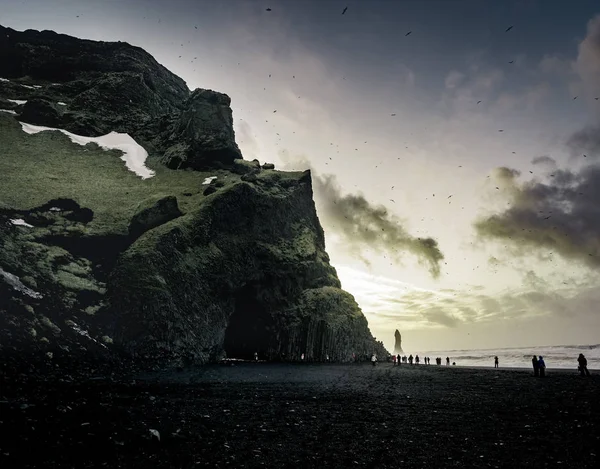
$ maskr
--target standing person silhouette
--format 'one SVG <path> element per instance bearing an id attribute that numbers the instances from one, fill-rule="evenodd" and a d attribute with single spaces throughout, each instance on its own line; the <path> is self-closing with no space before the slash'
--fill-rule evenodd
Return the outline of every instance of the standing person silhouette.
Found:
<path id="1" fill-rule="evenodd" d="M 499 360 L 498 356 L 495 356 L 494 361 L 494 368 L 498 368 L 499 366 Z"/>
<path id="2" fill-rule="evenodd" d="M 578 359 L 579 369 L 581 377 L 582 376 L 590 376 L 590 373 L 587 367 L 587 360 L 584 355 L 580 352 Z"/>
<path id="3" fill-rule="evenodd" d="M 538 362 L 539 372 L 539 376 L 541 377 L 545 377 L 545 372 L 546 366 L 542 356 L 539 356 Z"/>
<path id="4" fill-rule="evenodd" d="M 534 376 L 537 377 L 539 376 L 539 362 L 537 356 L 534 355 L 531 361 L 532 361 L 532 364 L 534 372 Z"/>
<path id="5" fill-rule="evenodd" d="M 450 365 L 450 361 L 449 357 L 446 357 L 446 365 L 448 366 Z"/>

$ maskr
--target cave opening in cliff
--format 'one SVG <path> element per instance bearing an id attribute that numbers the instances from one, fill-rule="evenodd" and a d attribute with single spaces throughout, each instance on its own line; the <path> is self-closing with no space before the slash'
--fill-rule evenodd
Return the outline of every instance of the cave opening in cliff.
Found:
<path id="1" fill-rule="evenodd" d="M 225 332 L 224 348 L 228 358 L 246 359 L 252 360 L 256 351 L 262 360 L 269 355 L 269 346 L 273 329 L 273 321 L 256 297 L 256 288 L 251 285 L 247 285 L 237 292 L 235 299 L 235 308 Z"/>

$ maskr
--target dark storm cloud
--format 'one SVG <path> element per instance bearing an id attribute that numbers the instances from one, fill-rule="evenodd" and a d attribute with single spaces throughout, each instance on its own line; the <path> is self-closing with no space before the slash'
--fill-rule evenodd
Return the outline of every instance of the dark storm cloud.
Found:
<path id="1" fill-rule="evenodd" d="M 421 312 L 421 316 L 429 322 L 433 324 L 445 326 L 451 328 L 455 327 L 461 323 L 462 321 L 450 314 L 441 307 L 435 306 L 426 309 Z"/>
<path id="2" fill-rule="evenodd" d="M 476 232 L 483 239 L 495 239 L 510 243 L 516 253 L 527 254 L 534 250 L 541 250 L 561 256 L 566 259 L 580 261 L 593 268 L 600 269 L 600 164 L 586 167 L 577 172 L 562 170 L 554 171 L 554 177 L 548 182 L 531 181 L 520 184 L 517 180 L 518 172 L 504 168 L 496 172 L 511 189 L 512 200 L 510 208 L 502 212 L 480 218 L 475 223 Z"/>
<path id="3" fill-rule="evenodd" d="M 313 184 L 320 207 L 320 214 L 336 226 L 336 232 L 343 236 L 347 244 L 351 247 L 362 249 L 368 247 L 377 251 L 389 253 L 393 258 L 400 260 L 406 251 L 416 256 L 420 263 L 426 264 L 433 277 L 438 277 L 440 273 L 440 263 L 444 257 L 438 246 L 437 241 L 432 238 L 418 238 L 409 234 L 398 219 L 388 212 L 387 208 L 381 205 L 375 206 L 370 203 L 361 195 L 353 194 L 343 195 L 334 175 L 317 176 L 313 175 Z"/>
<path id="4" fill-rule="evenodd" d="M 596 126 L 589 126 L 575 133 L 567 140 L 567 146 L 570 150 L 572 158 L 582 158 L 584 154 L 587 157 L 596 159 L 600 157 L 600 127 Z"/>
<path id="5" fill-rule="evenodd" d="M 383 206 L 376 206 L 367 201 L 364 196 L 357 194 L 343 195 L 334 175 L 317 175 L 309 160 L 304 157 L 291 155 L 284 149 L 278 153 L 283 163 L 282 170 L 294 170 L 311 169 L 315 199 L 320 217 L 327 221 L 331 228 L 344 239 L 346 249 L 369 265 L 365 252 L 368 248 L 390 255 L 395 261 L 401 261 L 406 252 L 413 254 L 421 264 L 425 264 L 433 277 L 437 278 L 440 274 L 440 264 L 444 257 L 435 239 L 414 237 L 407 232 L 399 219 L 394 216 Z"/>

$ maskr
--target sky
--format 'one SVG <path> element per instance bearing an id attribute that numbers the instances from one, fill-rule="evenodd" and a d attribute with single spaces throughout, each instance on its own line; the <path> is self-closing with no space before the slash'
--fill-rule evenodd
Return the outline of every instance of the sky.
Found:
<path id="1" fill-rule="evenodd" d="M 392 350 L 395 329 L 401 330 L 406 351 L 600 343 L 600 99 L 600 36 L 600 6 L 597 1 L 553 2 L 538 0 L 469 1 L 335 0 L 169 0 L 0 0 L 0 24 L 17 29 L 48 29 L 82 38 L 127 42 L 142 47 L 193 88 L 210 88 L 231 96 L 237 139 L 245 158 L 275 163 L 278 169 L 312 169 L 315 204 L 326 235 L 327 250 L 345 289 L 353 294 L 368 319 L 372 333 Z"/>

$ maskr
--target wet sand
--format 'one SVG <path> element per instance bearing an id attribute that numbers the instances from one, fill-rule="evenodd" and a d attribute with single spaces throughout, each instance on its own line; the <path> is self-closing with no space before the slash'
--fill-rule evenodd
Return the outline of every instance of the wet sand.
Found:
<path id="1" fill-rule="evenodd" d="M 550 371 L 545 379 L 534 378 L 528 370 L 498 370 L 434 366 L 395 366 L 383 362 L 374 368 L 370 364 L 328 365 L 259 363 L 209 366 L 178 372 L 155 373 L 124 380 L 96 379 L 78 383 L 62 382 L 36 383 L 3 379 L 0 391 L 0 467 L 86 468 L 91 467 L 130 468 L 268 467 L 387 467 L 391 468 L 478 467 L 598 467 L 600 442 L 600 375 L 581 379 L 576 372 Z M 160 442 L 151 435 L 150 428 L 160 432 Z"/>

